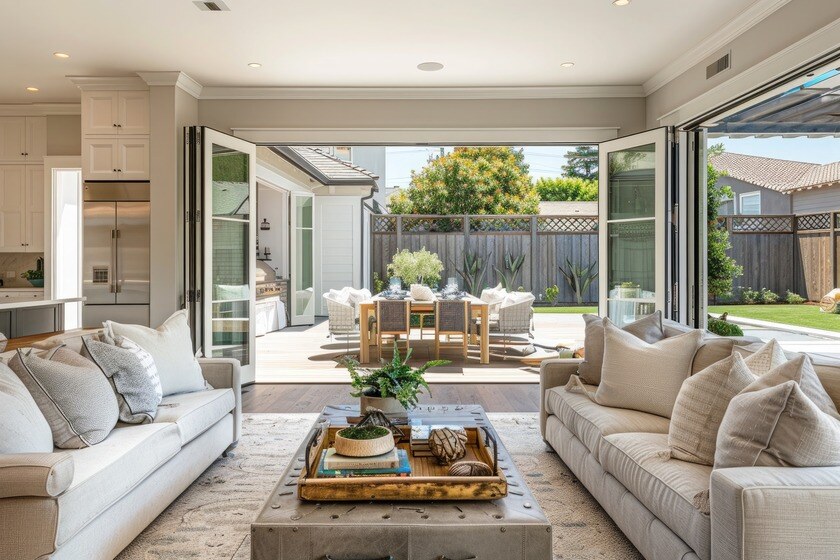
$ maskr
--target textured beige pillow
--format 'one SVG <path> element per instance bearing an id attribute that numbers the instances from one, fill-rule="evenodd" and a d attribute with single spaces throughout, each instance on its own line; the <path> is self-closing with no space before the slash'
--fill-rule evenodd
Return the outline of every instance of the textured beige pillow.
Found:
<path id="1" fill-rule="evenodd" d="M 604 323 L 607 319 L 591 314 L 584 314 L 583 318 L 585 322 L 585 359 L 579 366 L 578 375 L 583 383 L 594 385 L 600 384 L 604 357 Z M 650 315 L 624 326 L 623 330 L 648 343 L 658 342 L 666 337 L 662 325 L 662 316 L 661 311 L 657 311 Z"/>
<path id="2" fill-rule="evenodd" d="M 787 357 L 780 345 L 775 339 L 771 339 L 751 355 L 745 348 L 734 346 L 733 351 L 742 355 L 753 373 L 760 376 L 781 365 L 788 361 Z"/>
<path id="3" fill-rule="evenodd" d="M 840 465 L 840 422 L 820 410 L 796 381 L 789 380 L 779 385 L 765 387 L 765 380 L 760 378 L 732 400 L 722 422 L 718 435 L 715 458 L 715 468 L 722 468 L 746 466 L 785 466 L 802 467 L 835 466 Z"/>
<path id="4" fill-rule="evenodd" d="M 707 465 L 714 465 L 715 449 L 718 430 L 731 399 L 757 379 L 739 354 L 734 354 L 710 366 L 690 377 L 683 383 L 676 400 L 671 417 L 668 439 L 672 457 L 685 461 Z"/>
<path id="5" fill-rule="evenodd" d="M 692 362 L 703 336 L 702 330 L 694 330 L 650 344 L 630 333 L 617 327 L 607 319 L 604 323 L 604 356 L 600 384 L 595 394 L 595 400 L 601 405 L 642 411 L 670 418 L 681 384 L 689 377 Z"/>

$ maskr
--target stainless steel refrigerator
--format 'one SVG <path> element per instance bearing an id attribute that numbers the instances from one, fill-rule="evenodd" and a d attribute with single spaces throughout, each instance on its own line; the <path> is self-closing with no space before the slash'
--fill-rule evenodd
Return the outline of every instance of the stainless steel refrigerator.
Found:
<path id="1" fill-rule="evenodd" d="M 150 208 L 148 183 L 85 183 L 84 190 L 83 230 L 83 294 L 86 298 L 83 314 L 84 327 L 100 327 L 105 320 L 149 325 L 150 270 Z"/>

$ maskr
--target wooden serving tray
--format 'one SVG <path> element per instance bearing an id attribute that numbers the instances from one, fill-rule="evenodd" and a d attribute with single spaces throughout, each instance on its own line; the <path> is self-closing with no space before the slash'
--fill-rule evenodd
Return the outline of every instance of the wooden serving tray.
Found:
<path id="1" fill-rule="evenodd" d="M 409 476 L 390 476 L 335 478 L 317 477 L 317 471 L 322 451 L 329 448 L 334 441 L 336 432 L 346 426 L 332 426 L 326 423 L 314 428 L 306 449 L 305 470 L 299 477 L 297 486 L 299 499 L 306 501 L 382 501 L 493 500 L 507 496 L 508 488 L 506 476 L 498 464 L 498 455 L 495 439 L 489 430 L 483 427 L 465 427 L 468 439 L 465 460 L 481 461 L 491 466 L 495 476 L 448 476 L 449 466 L 439 465 L 435 457 L 413 457 L 408 442 L 397 443 L 397 447 L 407 450 L 412 472 Z"/>

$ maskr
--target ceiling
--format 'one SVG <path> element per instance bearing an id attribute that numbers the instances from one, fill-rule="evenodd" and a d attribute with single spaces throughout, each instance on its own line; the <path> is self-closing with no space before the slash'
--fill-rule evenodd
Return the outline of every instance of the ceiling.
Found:
<path id="1" fill-rule="evenodd" d="M 124 75 L 139 71 L 183 71 L 205 86 L 388 87 L 473 87 L 639 85 L 754 5 L 767 0 L 633 0 L 629 6 L 615 7 L 610 0 L 565 0 L 426 2 L 371 0 L 340 3 L 321 0 L 225 0 L 231 11 L 219 12 L 200 11 L 191 0 L 0 0 L 2 10 L 0 102 L 49 102 L 78 100 L 79 93 L 65 75 Z M 446 66 L 439 72 L 420 72 L 415 66 L 425 61 L 439 61 Z M 72 55 L 64 61 L 52 56 L 56 50 Z M 26 93 L 27 85 L 40 88 L 39 93 Z M 250 62 L 261 62 L 259 70 L 247 67 Z M 568 60 L 576 64 L 573 68 L 560 67 Z"/>

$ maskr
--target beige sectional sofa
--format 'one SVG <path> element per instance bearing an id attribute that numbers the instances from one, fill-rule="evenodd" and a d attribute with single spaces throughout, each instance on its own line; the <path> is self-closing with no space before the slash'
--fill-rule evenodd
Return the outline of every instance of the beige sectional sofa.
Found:
<path id="1" fill-rule="evenodd" d="M 544 438 L 643 555 L 649 560 L 700 559 L 730 560 L 741 559 L 757 560 L 797 558 L 840 558 L 840 467 L 806 468 L 759 467 L 720 469 L 670 458 L 668 443 L 669 419 L 647 413 L 598 405 L 580 392 L 568 392 L 564 387 L 582 360 L 560 359 L 543 362 L 541 373 L 541 429 Z M 814 367 L 831 399 L 840 407 L 840 362 L 813 356 Z M 696 357 L 691 372 L 696 373 L 717 359 L 726 348 L 724 339 L 707 338 Z M 696 493 L 711 489 L 711 514 L 702 514 L 692 503 Z M 668 336 L 685 332 L 686 328 L 668 321 L 664 328 Z M 746 354 L 759 348 L 759 343 L 741 347 Z"/>
<path id="2" fill-rule="evenodd" d="M 241 413 L 240 369 L 238 361 L 227 359 L 199 359 L 202 374 L 213 389 L 164 397 L 154 423 L 137 425 L 118 424 L 103 442 L 83 449 L 56 450 L 52 453 L 29 453 L 0 455 L 0 558 L 20 560 L 49 559 L 95 560 L 113 558 L 126 546 L 209 466 L 239 440 Z M 68 339 L 68 347 L 80 348 L 80 341 Z"/>

